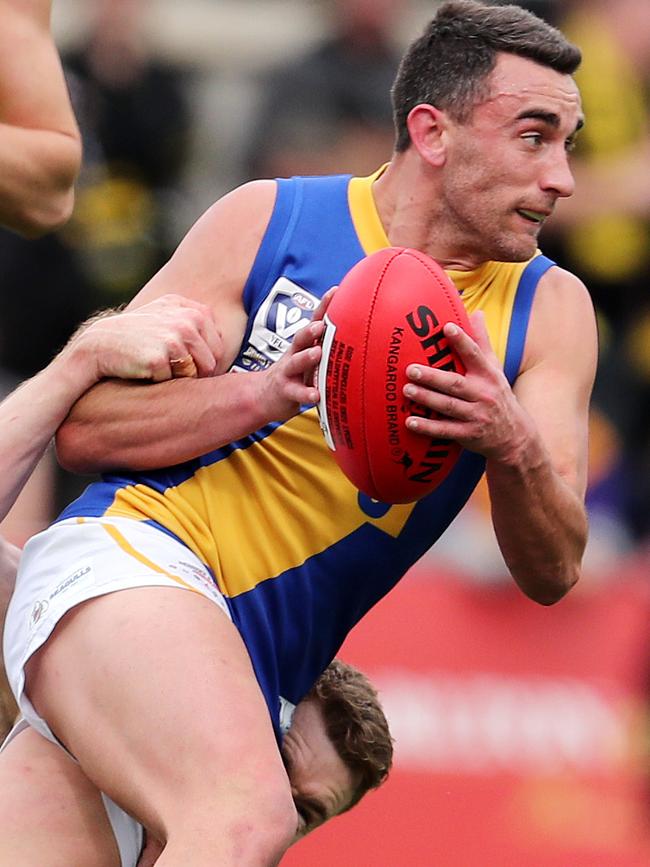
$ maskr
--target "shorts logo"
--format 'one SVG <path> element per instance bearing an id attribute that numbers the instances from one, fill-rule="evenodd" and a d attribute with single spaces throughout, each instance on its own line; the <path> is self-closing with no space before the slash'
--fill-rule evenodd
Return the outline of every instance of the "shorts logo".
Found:
<path id="1" fill-rule="evenodd" d="M 49 608 L 49 602 L 42 600 L 38 600 L 33 607 L 30 616 L 30 627 L 35 628 Z"/>
<path id="2" fill-rule="evenodd" d="M 209 573 L 193 564 L 183 561 L 169 564 L 168 568 L 173 572 L 179 572 L 185 576 L 188 580 L 193 582 L 205 591 L 220 604 L 225 607 L 225 603 L 221 592 Z"/>
<path id="3" fill-rule="evenodd" d="M 50 594 L 49 599 L 51 600 L 58 596 L 80 581 L 83 578 L 91 572 L 91 566 L 87 565 L 78 569 L 59 583 L 52 593 Z"/>

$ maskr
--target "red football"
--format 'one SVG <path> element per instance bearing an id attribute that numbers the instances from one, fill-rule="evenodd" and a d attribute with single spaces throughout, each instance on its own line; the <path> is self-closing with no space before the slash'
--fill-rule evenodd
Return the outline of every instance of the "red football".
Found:
<path id="1" fill-rule="evenodd" d="M 328 308 L 318 383 L 321 395 L 319 414 L 324 435 L 340 468 L 358 489 L 374 499 L 389 503 L 414 502 L 434 490 L 446 477 L 455 464 L 462 448 L 454 441 L 426 438 L 408 430 L 404 422 L 409 415 L 430 416 L 429 411 L 403 397 L 407 366 L 413 362 L 465 374 L 465 368 L 443 334 L 442 328 L 450 320 L 471 334 L 471 328 L 458 291 L 439 264 L 418 250 L 392 247 L 383 249 L 361 260 L 344 277 Z"/>

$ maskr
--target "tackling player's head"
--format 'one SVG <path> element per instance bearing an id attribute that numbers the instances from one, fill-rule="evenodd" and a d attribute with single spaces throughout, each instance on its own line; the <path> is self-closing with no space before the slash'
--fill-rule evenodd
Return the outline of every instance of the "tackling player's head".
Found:
<path id="1" fill-rule="evenodd" d="M 392 764 L 393 743 L 386 717 L 379 701 L 377 692 L 364 673 L 336 658 L 320 677 L 307 697 L 317 699 L 322 711 L 327 732 L 340 757 L 357 779 L 353 800 L 347 806 L 346 810 L 357 804 L 368 791 L 378 787 L 386 780 Z"/>
<path id="2" fill-rule="evenodd" d="M 298 816 L 297 837 L 301 837 L 335 816 L 345 812 L 358 803 L 367 792 L 381 785 L 386 779 L 392 763 L 393 745 L 387 721 L 374 688 L 363 674 L 351 666 L 335 659 L 320 677 L 312 689 L 296 708 L 292 723 L 284 738 L 282 752 Z"/>

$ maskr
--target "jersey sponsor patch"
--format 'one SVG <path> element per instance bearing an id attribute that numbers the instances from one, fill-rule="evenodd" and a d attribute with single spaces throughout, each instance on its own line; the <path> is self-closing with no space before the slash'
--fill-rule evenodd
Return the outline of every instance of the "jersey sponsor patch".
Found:
<path id="1" fill-rule="evenodd" d="M 233 370 L 248 371 L 263 370 L 278 360 L 289 348 L 296 333 L 311 321 L 314 311 L 319 303 L 319 299 L 282 275 L 276 282 L 255 315 L 247 344 L 233 366 Z"/>

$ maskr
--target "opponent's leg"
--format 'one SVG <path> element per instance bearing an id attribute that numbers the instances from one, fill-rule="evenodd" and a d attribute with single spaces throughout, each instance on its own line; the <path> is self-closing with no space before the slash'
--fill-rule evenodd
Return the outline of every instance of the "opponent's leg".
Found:
<path id="1" fill-rule="evenodd" d="M 120 867 L 121 862 L 118 849 L 100 793 L 84 774 L 78 765 L 62 750 L 31 729 L 26 729 L 15 736 L 0 754 L 0 867 Z"/>
<path id="2" fill-rule="evenodd" d="M 5 618 L 10 597 L 13 591 L 16 569 L 19 553 L 18 549 L 8 543 L 0 537 L 0 743 L 2 742 L 12 726 L 17 714 L 17 708 L 6 677 L 2 655 L 2 641 Z"/>
<path id="3" fill-rule="evenodd" d="M 277 863 L 295 833 L 296 816 L 287 779 L 266 707 L 242 639 L 233 624 L 217 606 L 200 594 L 162 587 L 123 590 L 81 604 L 65 616 L 45 646 L 30 661 L 27 668 L 27 693 L 38 712 L 78 760 L 91 781 L 166 843 L 159 867 L 182 867 L 267 865 Z"/>
<path id="4" fill-rule="evenodd" d="M 1 654 L 0 655 L 0 743 L 2 742 L 12 727 L 18 713 L 16 705 L 7 680 L 3 665 Z"/>

